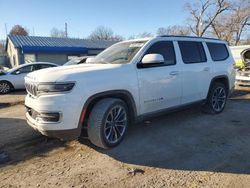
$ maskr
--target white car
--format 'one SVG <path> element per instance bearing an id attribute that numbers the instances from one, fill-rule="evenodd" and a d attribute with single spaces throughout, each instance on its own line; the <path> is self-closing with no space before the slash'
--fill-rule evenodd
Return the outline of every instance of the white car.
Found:
<path id="1" fill-rule="evenodd" d="M 30 63 L 21 65 L 15 68 L 7 70 L 8 71 L 0 70 L 0 94 L 4 94 L 8 93 L 12 90 L 17 89 L 25 89 L 24 81 L 24 77 L 29 73 L 38 70 L 51 67 L 55 67 L 59 65 L 57 65 L 52 63 L 42 62 L 37 62 L 33 63 Z"/>
<path id="2" fill-rule="evenodd" d="M 38 71 L 27 75 L 25 81 L 28 94 L 25 101 L 27 109 L 26 116 L 28 124 L 45 135 L 65 139 L 75 139 L 79 137 L 82 129 L 87 131 L 89 140 L 97 146 L 104 148 L 114 147 L 122 141 L 128 128 L 133 122 L 189 105 L 200 103 L 205 111 L 215 114 L 222 112 L 226 104 L 227 98 L 234 87 L 235 77 L 234 62 L 226 42 L 215 39 L 188 37 L 159 36 L 154 38 L 124 41 L 113 45 L 98 55 L 88 63 L 76 66 L 64 66 L 56 68 Z"/>

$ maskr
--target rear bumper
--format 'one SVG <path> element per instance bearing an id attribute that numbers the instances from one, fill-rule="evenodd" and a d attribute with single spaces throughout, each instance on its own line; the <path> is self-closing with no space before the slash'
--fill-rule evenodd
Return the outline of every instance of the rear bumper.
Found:
<path id="1" fill-rule="evenodd" d="M 244 80 L 236 80 L 236 83 L 237 85 L 250 86 L 250 81 Z"/>
<path id="2" fill-rule="evenodd" d="M 233 93 L 235 89 L 235 86 L 233 86 L 229 91 L 228 96 L 230 97 Z"/>
<path id="3" fill-rule="evenodd" d="M 236 84 L 239 85 L 250 86 L 250 77 L 244 76 L 236 76 Z"/>

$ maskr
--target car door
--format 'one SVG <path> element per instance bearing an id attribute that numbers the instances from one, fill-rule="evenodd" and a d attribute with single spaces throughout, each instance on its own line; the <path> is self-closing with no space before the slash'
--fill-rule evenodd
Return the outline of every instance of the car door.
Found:
<path id="1" fill-rule="evenodd" d="M 178 45 L 180 50 L 180 57 L 181 57 L 180 61 L 182 61 L 182 75 L 183 91 L 181 104 L 186 104 L 198 101 L 204 99 L 205 96 L 206 98 L 207 90 L 209 87 L 211 76 L 211 63 L 207 62 L 207 59 L 203 43 L 199 41 L 178 41 Z"/>
<path id="2" fill-rule="evenodd" d="M 151 45 L 146 51 L 143 56 L 147 54 L 161 54 L 164 58 L 164 63 L 162 64 L 150 65 L 143 67 L 137 65 L 137 70 L 139 90 L 140 102 L 140 113 L 143 114 L 154 112 L 175 106 L 180 105 L 181 95 L 181 80 L 180 73 L 181 73 L 179 65 L 176 61 L 174 46 L 173 41 L 158 41 Z"/>
<path id="3" fill-rule="evenodd" d="M 25 88 L 24 83 L 24 77 L 29 73 L 35 70 L 35 66 L 33 65 L 27 65 L 25 66 L 20 68 L 15 71 L 11 74 L 11 81 L 13 84 L 16 90 L 17 89 L 23 89 Z"/>

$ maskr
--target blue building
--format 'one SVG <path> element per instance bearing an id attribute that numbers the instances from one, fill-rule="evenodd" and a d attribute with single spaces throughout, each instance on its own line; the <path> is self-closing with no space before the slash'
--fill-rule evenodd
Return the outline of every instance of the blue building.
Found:
<path id="1" fill-rule="evenodd" d="M 28 36 L 8 35 L 6 42 L 6 49 L 9 59 L 11 66 L 14 67 L 27 62 L 50 62 L 55 63 L 60 65 L 63 64 L 73 57 L 79 56 L 90 55 L 96 55 L 108 47 L 115 43 L 114 41 L 96 41 L 84 39 L 62 38 L 48 37 L 32 36 Z"/>

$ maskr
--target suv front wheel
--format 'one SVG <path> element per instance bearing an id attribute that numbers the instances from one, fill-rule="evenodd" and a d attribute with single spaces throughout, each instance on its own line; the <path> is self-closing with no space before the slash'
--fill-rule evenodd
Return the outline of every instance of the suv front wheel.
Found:
<path id="1" fill-rule="evenodd" d="M 107 98 L 99 101 L 95 105 L 90 113 L 88 121 L 88 136 L 91 142 L 95 145 L 102 148 L 109 148 L 117 146 L 123 139 L 127 130 L 128 126 L 129 119 L 128 114 L 128 109 L 126 104 L 122 100 L 113 98 Z"/>
<path id="2" fill-rule="evenodd" d="M 219 82 L 215 82 L 212 86 L 209 92 L 208 97 L 206 103 L 203 108 L 205 112 L 211 113 L 213 114 L 217 114 L 221 112 L 222 112 L 225 107 L 227 101 L 227 97 L 228 95 L 227 90 L 224 84 Z"/>

